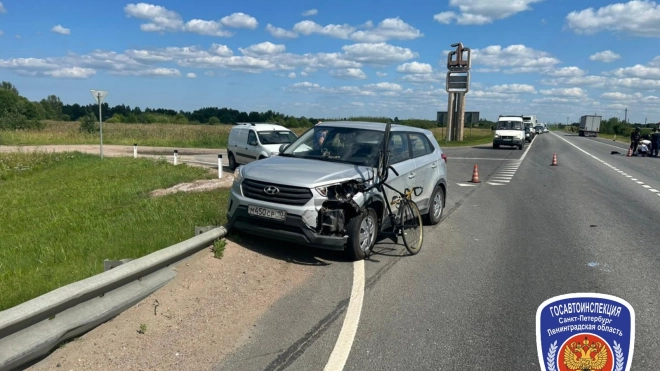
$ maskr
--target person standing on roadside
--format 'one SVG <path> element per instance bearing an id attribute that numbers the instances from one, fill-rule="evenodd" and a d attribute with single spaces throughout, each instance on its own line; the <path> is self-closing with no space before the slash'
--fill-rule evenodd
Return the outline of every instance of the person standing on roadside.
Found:
<path id="1" fill-rule="evenodd" d="M 632 151 L 633 156 L 636 155 L 638 145 L 641 138 L 640 128 L 636 127 L 634 131 L 631 134 L 631 143 L 630 148 Z"/>
<path id="2" fill-rule="evenodd" d="M 653 133 L 651 136 L 651 148 L 652 146 L 651 152 L 651 156 L 654 157 L 658 157 L 658 156 L 660 149 L 660 133 L 657 128 L 653 128 Z"/>

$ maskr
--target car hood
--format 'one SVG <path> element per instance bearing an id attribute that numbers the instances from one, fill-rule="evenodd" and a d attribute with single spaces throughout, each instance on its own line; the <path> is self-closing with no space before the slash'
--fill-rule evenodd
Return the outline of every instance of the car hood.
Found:
<path id="1" fill-rule="evenodd" d="M 369 179 L 372 175 L 373 169 L 369 167 L 321 160 L 305 159 L 290 157 L 277 156 L 269 158 L 251 162 L 243 167 L 242 171 L 243 177 L 255 180 L 279 184 L 312 188 L 322 185 L 346 181 L 353 179 Z"/>

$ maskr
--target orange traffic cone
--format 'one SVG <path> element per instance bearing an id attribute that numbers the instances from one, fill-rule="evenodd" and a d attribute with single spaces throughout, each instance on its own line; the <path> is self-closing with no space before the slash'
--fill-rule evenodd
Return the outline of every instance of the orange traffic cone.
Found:
<path id="1" fill-rule="evenodd" d="M 557 161 L 556 154 L 553 154 L 553 158 L 552 161 L 551 166 L 558 166 Z"/>
<path id="2" fill-rule="evenodd" d="M 632 157 L 632 148 L 629 147 L 627 154 L 627 157 Z"/>
<path id="3" fill-rule="evenodd" d="M 480 183 L 478 172 L 478 166 L 475 164 L 474 166 L 472 178 L 471 182 L 474 183 Z"/>

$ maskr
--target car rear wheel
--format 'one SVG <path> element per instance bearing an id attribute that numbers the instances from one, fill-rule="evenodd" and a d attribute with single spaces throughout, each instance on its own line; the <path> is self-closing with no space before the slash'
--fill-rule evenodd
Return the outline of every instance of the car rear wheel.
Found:
<path id="1" fill-rule="evenodd" d="M 365 211 L 351 219 L 347 227 L 348 235 L 348 240 L 346 248 L 346 252 L 350 259 L 355 260 L 360 260 L 364 259 L 370 255 L 375 244 L 379 228 L 376 212 L 371 208 L 367 208 Z"/>

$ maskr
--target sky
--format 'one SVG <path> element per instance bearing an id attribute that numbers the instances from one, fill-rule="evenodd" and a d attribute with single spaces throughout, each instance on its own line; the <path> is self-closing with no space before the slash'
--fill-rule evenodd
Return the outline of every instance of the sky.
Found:
<path id="1" fill-rule="evenodd" d="M 94 104 L 89 89 L 108 90 L 105 103 L 191 111 L 207 106 L 226 107 L 248 112 L 271 110 L 295 116 L 331 118 L 357 116 L 382 116 L 404 118 L 435 119 L 438 111 L 447 111 L 446 75 L 447 54 L 458 41 L 471 50 L 470 90 L 466 95 L 466 111 L 480 111 L 480 117 L 495 120 L 499 114 L 536 115 L 541 123 L 576 122 L 580 116 L 595 114 L 638 122 L 660 122 L 660 2 L 640 0 L 621 2 L 602 0 L 506 0 L 381 1 L 336 0 L 332 1 L 272 0 L 210 1 L 202 0 L 145 2 L 66 0 L 62 1 L 6 0 L 0 1 L 0 80 L 12 82 L 29 100 L 40 100 L 54 93 L 65 103 Z"/>

